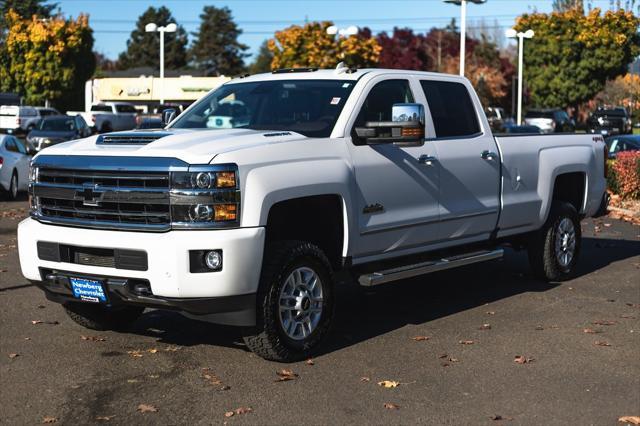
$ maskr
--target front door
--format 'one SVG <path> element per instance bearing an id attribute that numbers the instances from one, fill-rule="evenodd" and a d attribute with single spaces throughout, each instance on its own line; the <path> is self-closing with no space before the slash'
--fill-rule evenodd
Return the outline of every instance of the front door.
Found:
<path id="1" fill-rule="evenodd" d="M 356 136 L 353 128 L 361 126 L 368 121 L 391 121 L 392 106 L 397 103 L 415 103 L 414 92 L 420 90 L 416 82 L 401 78 L 389 80 L 382 77 L 368 82 L 367 93 L 351 131 L 350 149 L 355 168 L 358 223 L 360 236 L 355 243 L 353 253 L 355 263 L 359 257 L 363 262 L 366 257 L 375 254 L 399 254 L 425 245 L 432 239 L 438 225 L 439 167 L 437 161 L 427 160 L 436 156 L 434 145 L 422 143 L 418 146 L 401 146 L 394 144 L 368 145 Z"/>
<path id="2" fill-rule="evenodd" d="M 437 234 L 439 240 L 448 241 L 463 239 L 467 241 L 488 239 L 496 226 L 500 207 L 500 158 L 496 143 L 490 131 L 481 127 L 478 112 L 482 110 L 478 101 L 474 102 L 467 87 L 459 81 L 453 81 L 429 79 L 420 81 L 429 108 L 436 138 L 425 143 L 436 146 L 440 168 L 440 223 Z"/>

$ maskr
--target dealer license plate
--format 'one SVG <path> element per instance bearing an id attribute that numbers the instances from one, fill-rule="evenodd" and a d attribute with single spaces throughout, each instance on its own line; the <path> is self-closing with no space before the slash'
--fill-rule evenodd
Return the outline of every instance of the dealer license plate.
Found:
<path id="1" fill-rule="evenodd" d="M 85 301 L 97 303 L 105 303 L 107 300 L 102 283 L 100 281 L 82 278 L 73 278 L 69 278 L 71 284 L 74 297 Z"/>

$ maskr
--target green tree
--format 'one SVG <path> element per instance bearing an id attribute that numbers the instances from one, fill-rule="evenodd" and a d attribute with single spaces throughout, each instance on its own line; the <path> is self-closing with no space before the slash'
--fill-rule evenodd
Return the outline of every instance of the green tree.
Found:
<path id="1" fill-rule="evenodd" d="M 249 48 L 237 40 L 242 32 L 233 20 L 230 9 L 226 7 L 220 8 L 213 6 L 205 6 L 200 17 L 201 21 L 198 31 L 193 33 L 194 39 L 189 52 L 191 60 L 197 69 L 201 70 L 206 75 L 233 75 L 242 73 L 245 69 L 244 58 L 248 56 L 244 52 Z"/>
<path id="2" fill-rule="evenodd" d="M 548 14 L 537 13 L 524 15 L 518 18 L 516 26 L 517 31 L 535 30 L 535 35 L 533 39 L 525 41 L 524 66 L 525 82 L 529 89 L 533 105 L 539 107 L 576 107 L 592 98 L 603 89 L 606 82 L 626 73 L 628 65 L 640 52 L 640 38 L 638 31 L 640 20 L 629 11 L 622 10 L 602 12 L 597 8 L 585 14 L 576 9 Z"/>
<path id="3" fill-rule="evenodd" d="M 268 41 L 264 41 L 261 45 L 258 53 L 253 62 L 249 66 L 249 72 L 252 74 L 262 73 L 271 71 L 271 64 L 273 59 L 273 55 L 268 47 Z"/>
<path id="4" fill-rule="evenodd" d="M 59 5 L 56 3 L 49 3 L 49 0 L 2 0 L 0 3 L 0 31 L 3 32 L 6 28 L 5 16 L 11 9 L 22 18 L 29 19 L 34 15 L 40 18 L 48 18 L 52 15 L 54 10 Z"/>
<path id="5" fill-rule="evenodd" d="M 63 110 L 82 107 L 85 82 L 91 77 L 95 68 L 95 58 L 92 51 L 93 41 L 92 31 L 86 15 L 81 15 L 75 20 L 70 19 L 66 20 L 60 16 L 55 17 L 44 21 L 36 18 L 24 19 L 14 11 L 9 11 L 5 16 L 9 31 L 6 40 L 0 47 L 0 91 L 17 93 L 23 96 L 29 104 L 41 105 L 48 101 Z"/>
<path id="6" fill-rule="evenodd" d="M 152 22 L 160 26 L 165 26 L 176 21 L 168 8 L 162 6 L 158 8 L 150 7 L 137 19 L 136 28 L 132 31 L 127 44 L 127 50 L 119 55 L 118 66 L 123 69 L 148 66 L 159 70 L 160 35 L 156 32 L 145 32 L 145 25 Z M 188 40 L 186 32 L 182 26 L 178 26 L 177 32 L 165 33 L 165 49 L 164 53 L 165 61 L 165 68 L 176 69 L 184 67 L 187 61 L 186 45 Z"/>

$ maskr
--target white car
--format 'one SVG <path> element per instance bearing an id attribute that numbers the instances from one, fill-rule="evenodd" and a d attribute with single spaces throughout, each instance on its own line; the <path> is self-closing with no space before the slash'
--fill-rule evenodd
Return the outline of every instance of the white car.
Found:
<path id="1" fill-rule="evenodd" d="M 0 134 L 0 191 L 11 199 L 15 199 L 18 195 L 18 191 L 25 191 L 28 189 L 29 165 L 31 158 L 27 153 L 23 145 L 12 135 L 4 135 Z"/>
<path id="2" fill-rule="evenodd" d="M 133 104 L 125 102 L 105 102 L 90 106 L 90 111 L 85 112 L 77 111 L 68 111 L 67 114 L 72 116 L 81 115 L 89 127 L 93 128 L 100 133 L 125 130 L 131 130 L 136 128 L 138 112 Z"/>
<path id="3" fill-rule="evenodd" d="M 41 107 L 24 106 L 6 105 L 2 105 L 0 108 L 0 130 L 11 133 L 21 133 L 26 134 L 36 127 L 41 118 L 52 115 L 61 115 L 55 108 Z"/>
<path id="4" fill-rule="evenodd" d="M 527 248 L 533 273 L 541 280 L 566 280 L 575 272 L 581 245 L 580 219 L 600 213 L 605 203 L 605 144 L 601 135 L 526 135 L 494 136 L 471 83 L 463 77 L 415 71 L 338 68 L 334 70 L 293 69 L 235 79 L 215 89 L 160 130 L 109 133 L 51 146 L 33 158 L 31 216 L 17 228 L 22 274 L 42 289 L 49 300 L 63 304 L 71 319 L 88 328 L 122 327 L 134 321 L 147 308 L 174 309 L 201 320 L 241 326 L 247 347 L 264 358 L 280 361 L 305 359 L 319 346 L 334 320 L 335 286 L 345 282 L 370 286 L 501 257 L 505 246 Z M 237 115 L 223 111 L 230 106 L 242 107 L 241 120 L 221 121 L 219 130 L 215 119 Z"/>

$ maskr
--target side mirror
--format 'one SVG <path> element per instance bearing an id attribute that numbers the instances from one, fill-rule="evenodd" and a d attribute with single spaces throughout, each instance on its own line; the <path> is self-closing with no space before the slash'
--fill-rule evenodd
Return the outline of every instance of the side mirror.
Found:
<path id="1" fill-rule="evenodd" d="M 162 113 L 162 127 L 164 127 L 170 123 L 176 116 L 176 110 L 172 108 L 167 108 L 169 109 L 165 109 Z"/>
<path id="2" fill-rule="evenodd" d="M 389 143 L 406 144 L 420 144 L 424 141 L 425 131 L 425 114 L 423 104 L 407 103 L 393 104 L 392 111 L 392 121 L 378 122 L 367 122 L 364 127 L 355 128 L 355 132 L 358 137 L 364 139 L 367 144 L 385 144 Z"/>

